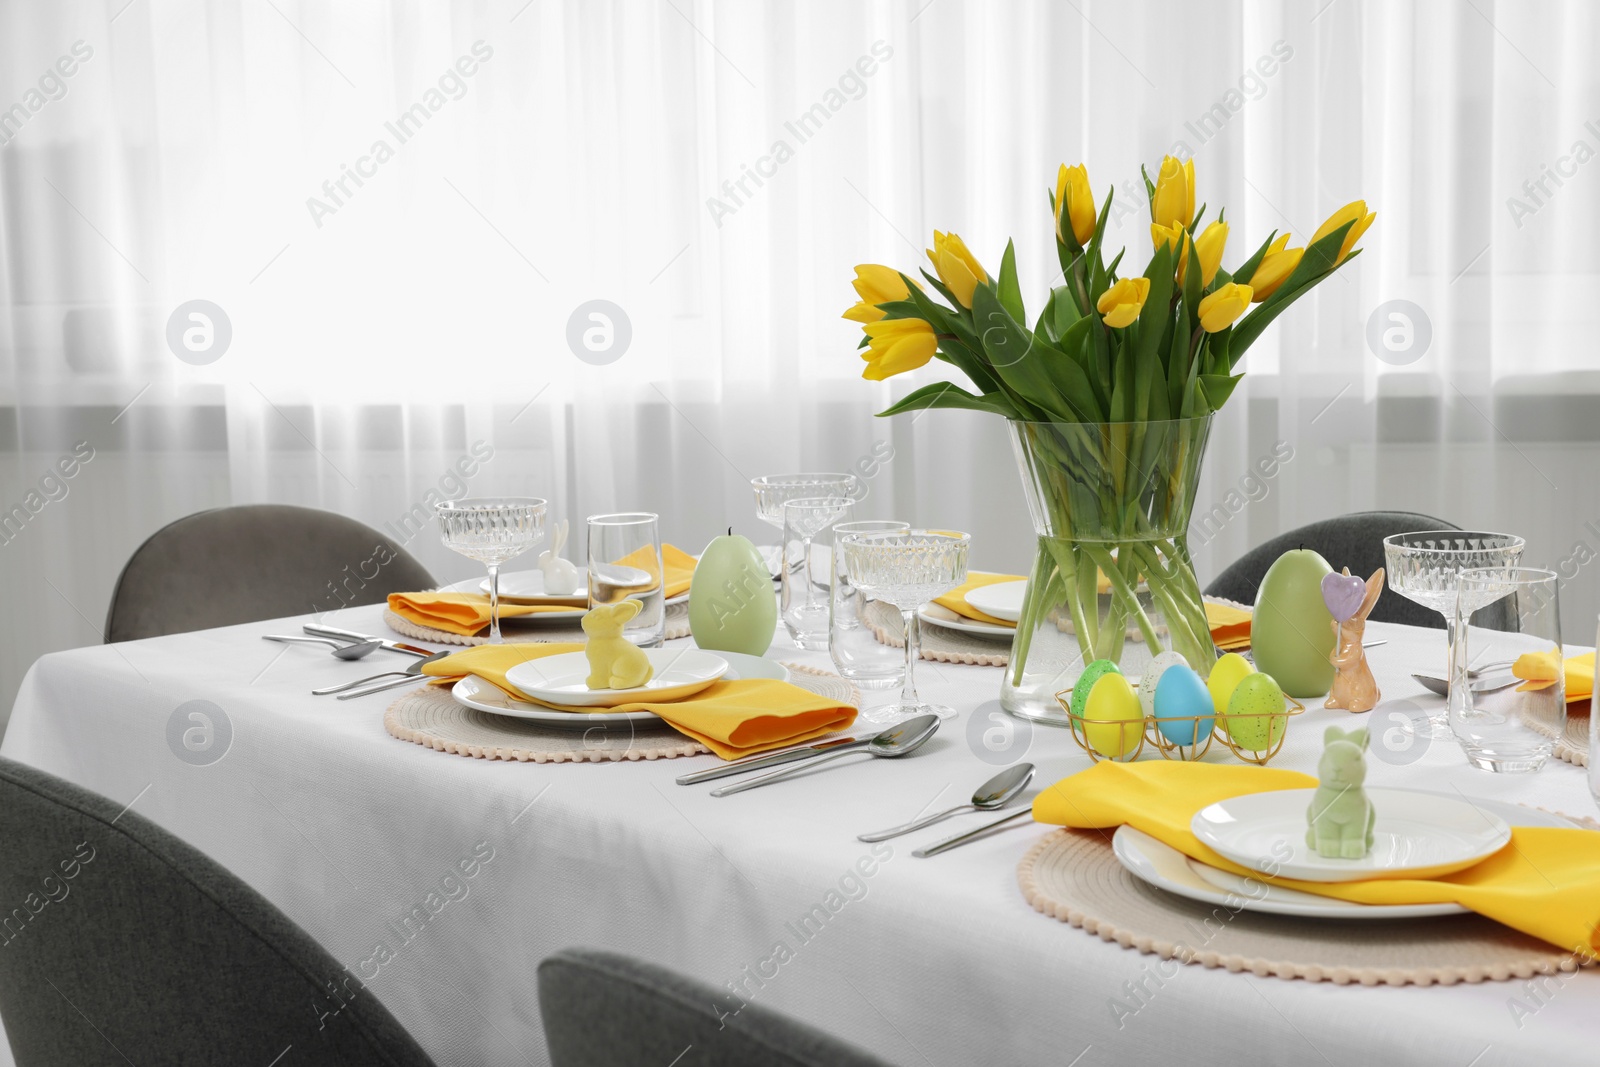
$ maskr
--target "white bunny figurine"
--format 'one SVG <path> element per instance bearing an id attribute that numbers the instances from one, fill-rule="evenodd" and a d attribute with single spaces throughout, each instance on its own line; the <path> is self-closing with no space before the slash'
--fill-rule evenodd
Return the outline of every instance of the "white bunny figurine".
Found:
<path id="1" fill-rule="evenodd" d="M 564 595 L 576 593 L 579 583 L 578 571 L 573 563 L 564 559 L 560 555 L 568 535 L 568 521 L 564 518 L 553 530 L 553 538 L 550 550 L 540 553 L 539 565 L 543 573 L 544 591 L 547 595 Z"/>

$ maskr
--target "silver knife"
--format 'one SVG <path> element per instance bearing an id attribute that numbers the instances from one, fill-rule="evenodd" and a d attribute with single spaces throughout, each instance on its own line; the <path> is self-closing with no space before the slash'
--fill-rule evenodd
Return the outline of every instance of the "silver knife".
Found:
<path id="1" fill-rule="evenodd" d="M 971 831 L 945 839 L 932 845 L 914 850 L 912 855 L 917 858 L 925 858 L 962 845 L 984 834 L 989 830 L 1025 816 L 1032 817 L 1032 807 L 1031 802 L 1028 806 L 1016 812 Z"/>
<path id="2" fill-rule="evenodd" d="M 317 624 L 307 624 L 302 628 L 305 633 L 316 636 L 346 639 L 352 641 L 361 641 L 378 640 L 381 647 L 385 649 L 424 657 L 433 655 L 437 650 L 427 649 L 419 646 L 377 638 L 373 636 Z"/>
<path id="3" fill-rule="evenodd" d="M 429 676 L 421 675 L 412 675 L 368 686 L 364 688 L 339 694 L 336 699 L 340 701 L 362 697 L 405 685 L 415 685 L 429 682 Z"/>
<path id="4" fill-rule="evenodd" d="M 757 770 L 779 765 L 808 757 L 843 745 L 857 743 L 854 737 L 833 738 L 818 744 L 799 747 L 748 758 L 680 776 L 674 780 L 680 785 L 691 785 L 749 771 Z"/>

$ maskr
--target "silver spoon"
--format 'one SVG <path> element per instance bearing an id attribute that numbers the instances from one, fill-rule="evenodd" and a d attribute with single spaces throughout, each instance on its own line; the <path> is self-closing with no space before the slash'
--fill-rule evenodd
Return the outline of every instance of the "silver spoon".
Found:
<path id="1" fill-rule="evenodd" d="M 718 797 L 730 795 L 777 781 L 841 756 L 863 751 L 875 757 L 896 758 L 909 754 L 919 748 L 937 731 L 940 721 L 937 715 L 927 714 L 914 717 L 883 731 L 872 738 L 864 749 L 832 752 L 767 775 L 720 787 L 711 792 L 711 796 Z"/>
<path id="2" fill-rule="evenodd" d="M 453 653 L 449 651 L 441 651 L 430 656 L 415 660 L 402 670 L 385 672 L 339 685 L 313 690 L 312 695 L 327 695 L 353 689 L 390 677 L 413 677 L 421 674 L 421 669 L 424 665 L 440 659 Z"/>
<path id="3" fill-rule="evenodd" d="M 1032 763 L 1022 763 L 1003 771 L 985 783 L 973 794 L 970 803 L 956 806 L 883 831 L 858 835 L 858 841 L 871 843 L 889 839 L 927 826 L 959 813 L 1001 809 L 1028 785 L 1036 771 Z"/>
<path id="4" fill-rule="evenodd" d="M 1469 682 L 1472 693 L 1491 693 L 1507 688 L 1524 680 L 1514 676 L 1504 679 L 1481 679 L 1472 677 L 1479 672 L 1469 672 L 1469 677 L 1474 679 Z M 1416 673 L 1411 676 L 1425 688 L 1441 696 L 1449 696 L 1449 680 L 1439 676 Z"/>
<path id="5" fill-rule="evenodd" d="M 1007 823 L 1026 817 L 1031 817 L 1033 813 L 1031 805 L 972 830 L 914 850 L 912 855 L 917 858 L 926 858 L 960 846 L 987 835 L 989 831 Z"/>
<path id="6" fill-rule="evenodd" d="M 342 660 L 354 660 L 362 658 L 381 647 L 381 641 L 373 640 L 351 643 L 341 643 L 333 640 L 322 638 L 281 635 L 264 635 L 263 639 L 283 643 L 322 644 L 333 648 L 332 656 Z"/>

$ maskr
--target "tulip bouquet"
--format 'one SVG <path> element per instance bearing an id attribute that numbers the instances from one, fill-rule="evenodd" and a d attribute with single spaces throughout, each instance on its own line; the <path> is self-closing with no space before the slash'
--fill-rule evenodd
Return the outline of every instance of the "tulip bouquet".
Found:
<path id="1" fill-rule="evenodd" d="M 1222 265 L 1230 228 L 1223 212 L 1202 228 L 1206 207 L 1197 210 L 1194 165 L 1165 157 L 1154 182 L 1144 175 L 1154 253 L 1142 273 L 1121 274 L 1123 251 L 1107 262 L 1102 248 L 1115 190 L 1096 208 L 1085 166 L 1061 166 L 1050 201 L 1062 276 L 1029 328 L 1010 243 L 993 278 L 958 235 L 936 231 L 920 281 L 883 265 L 858 265 L 854 285 L 860 300 L 843 316 L 863 324 L 864 378 L 877 381 L 921 367 L 936 357 L 960 369 L 976 390 L 941 381 L 915 389 L 881 415 L 938 407 L 991 412 L 1010 420 L 1040 544 L 1008 677 L 1020 686 L 1030 643 L 1047 616 L 1076 637 L 1080 661 L 1121 658 L 1125 635 L 1138 635 L 1150 655 L 1171 646 L 1206 675 L 1215 656 L 1184 538 L 1211 415 L 1224 405 L 1243 376 L 1235 371 L 1248 348 L 1281 312 L 1357 254 L 1353 246 L 1375 218 L 1359 200 L 1332 214 L 1303 248 L 1289 248 L 1290 235 L 1274 233 L 1230 273 Z M 1060 682 L 1059 669 L 1040 684 Z"/>

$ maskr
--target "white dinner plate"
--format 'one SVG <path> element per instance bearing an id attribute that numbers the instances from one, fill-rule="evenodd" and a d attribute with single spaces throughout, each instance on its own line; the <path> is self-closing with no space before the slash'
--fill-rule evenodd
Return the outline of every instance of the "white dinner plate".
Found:
<path id="1" fill-rule="evenodd" d="M 521 604 L 564 604 L 581 610 L 587 607 L 587 571 L 579 567 L 577 590 L 571 594 L 546 594 L 544 586 L 544 576 L 542 570 L 535 570 L 504 573 L 500 576 L 500 596 L 506 603 Z M 488 579 L 484 578 L 477 584 L 477 591 L 487 596 L 489 591 Z"/>
<path id="2" fill-rule="evenodd" d="M 586 591 L 570 599 L 573 606 L 565 608 L 502 620 L 502 625 L 518 626 L 523 623 L 556 622 L 570 622 L 580 619 L 586 613 L 587 596 Z M 500 576 L 502 600 L 508 604 L 560 604 L 561 600 L 542 599 L 535 601 L 517 597 L 506 591 L 531 574 L 538 579 L 538 588 L 542 590 L 542 571 L 516 572 L 504 573 Z M 487 579 L 472 578 L 441 587 L 440 592 L 479 593 L 487 595 Z M 527 589 L 531 585 L 523 584 L 520 588 Z"/>
<path id="3" fill-rule="evenodd" d="M 1125 824 L 1113 835 L 1113 850 L 1124 867 L 1142 880 L 1170 893 L 1200 902 L 1264 913 L 1341 920 L 1376 920 L 1460 914 L 1469 910 L 1453 903 L 1398 905 L 1368 905 L 1325 897 L 1251 880 L 1203 864 Z M 1477 807 L 1504 818 L 1510 825 L 1570 828 L 1576 824 L 1555 815 L 1499 801 L 1476 800 Z"/>
<path id="4" fill-rule="evenodd" d="M 589 689 L 586 682 L 590 670 L 586 653 L 578 651 L 523 662 L 510 669 L 505 676 L 512 686 L 531 697 L 568 707 L 609 707 L 640 700 L 672 700 L 691 695 L 710 686 L 729 670 L 729 661 L 716 654 L 692 648 L 670 649 L 639 649 L 650 660 L 655 672 L 644 686 L 627 689 Z"/>
<path id="5" fill-rule="evenodd" d="M 580 567 L 580 591 L 572 596 L 548 596 L 543 593 L 543 575 L 541 570 L 504 573 L 500 576 L 501 598 L 507 604 L 557 605 L 570 604 L 571 608 L 517 617 L 507 621 L 513 624 L 559 621 L 568 622 L 582 617 L 587 612 L 587 573 Z M 440 592 L 476 593 L 488 595 L 488 583 L 485 579 L 468 579 L 441 587 Z M 685 592 L 664 600 L 665 607 L 685 602 L 689 599 L 689 592 Z"/>
<path id="6" fill-rule="evenodd" d="M 660 723 L 659 717 L 648 711 L 624 712 L 597 711 L 593 712 L 557 710 L 513 698 L 498 686 L 470 674 L 457 682 L 452 689 L 453 698 L 465 706 L 490 713 L 579 729 L 586 729 L 595 725 Z M 780 663 L 759 657 L 735 653 L 717 652 L 730 665 L 722 680 L 757 679 L 791 680 L 790 671 Z"/>
<path id="7" fill-rule="evenodd" d="M 965 618 L 935 603 L 921 605 L 917 613 L 919 619 L 923 622 L 953 630 L 988 637 L 997 637 L 1009 640 L 1015 635 L 1016 630 L 1015 626 L 1002 626 Z"/>
<path id="8" fill-rule="evenodd" d="M 515 699 L 498 686 L 474 675 L 468 675 L 455 683 L 451 690 L 454 699 L 465 706 L 490 713 L 577 729 L 626 723 L 645 724 L 658 724 L 662 721 L 653 712 L 562 711 Z"/>
<path id="9" fill-rule="evenodd" d="M 1367 790 L 1376 811 L 1373 847 L 1362 859 L 1324 858 L 1306 844 L 1307 811 L 1316 790 L 1308 788 L 1247 794 L 1214 803 L 1195 813 L 1190 830 L 1213 851 L 1248 869 L 1270 871 L 1284 878 L 1321 882 L 1336 882 L 1385 877 L 1432 877 L 1463 869 L 1493 854 L 1510 841 L 1510 827 L 1501 816 L 1462 797 L 1400 789 L 1372 788 Z"/>
<path id="10" fill-rule="evenodd" d="M 1028 583 L 1025 579 L 992 584 L 973 589 L 964 595 L 966 602 L 975 609 L 993 617 L 1014 623 L 1019 621 Z"/>

